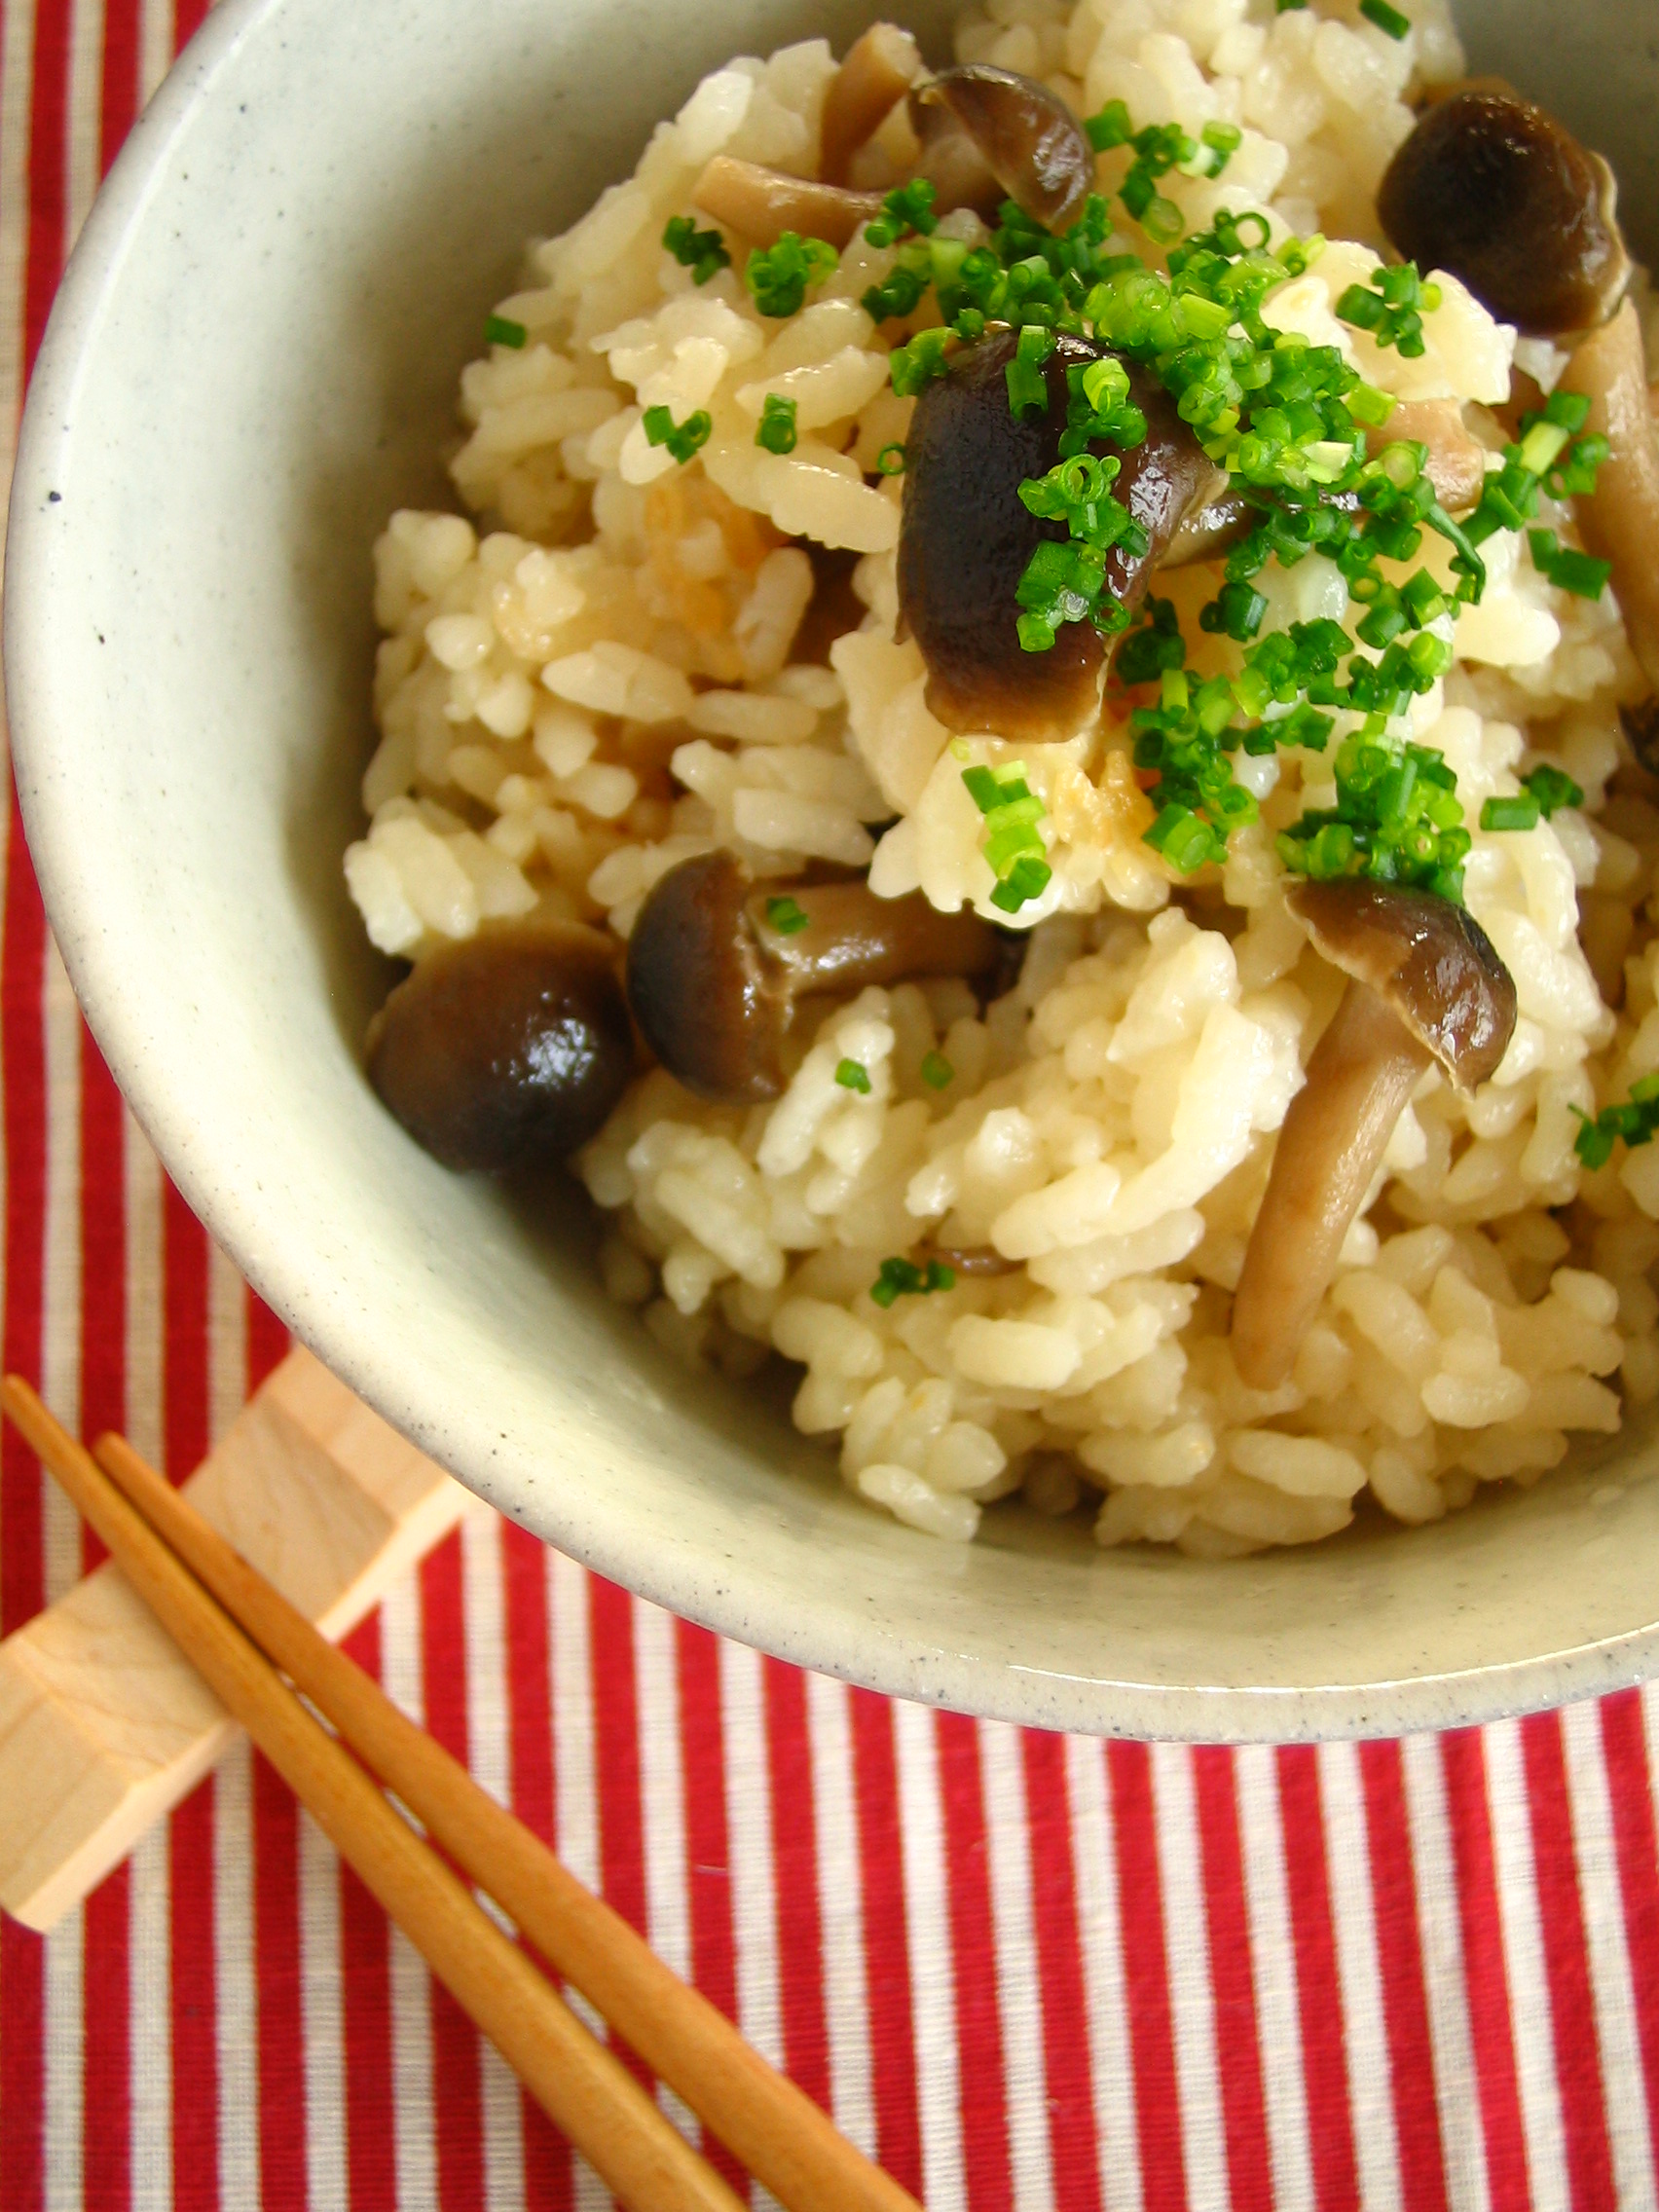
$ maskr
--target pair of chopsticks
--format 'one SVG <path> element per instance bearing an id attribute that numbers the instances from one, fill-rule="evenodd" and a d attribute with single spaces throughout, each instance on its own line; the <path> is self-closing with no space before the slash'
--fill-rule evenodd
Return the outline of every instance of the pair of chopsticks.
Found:
<path id="1" fill-rule="evenodd" d="M 629 2212 L 740 2212 L 740 2199 L 665 2119 L 649 2096 L 381 1791 L 378 1776 L 564 1980 L 574 1986 L 790 2212 L 922 2212 L 914 2198 L 841 2137 L 823 2111 L 759 2056 L 719 2010 L 671 1972 L 618 1914 L 583 1888 L 531 1831 L 480 1789 L 461 1764 L 396 1710 L 371 1678 L 321 1636 L 121 1437 L 105 1436 L 92 1454 L 55 1421 L 27 1383 L 13 1376 L 0 1386 L 0 1404 L 178 1645 L 563 2133 L 582 2153 Z M 335 1727 L 339 1741 L 306 1708 L 301 1695 Z"/>

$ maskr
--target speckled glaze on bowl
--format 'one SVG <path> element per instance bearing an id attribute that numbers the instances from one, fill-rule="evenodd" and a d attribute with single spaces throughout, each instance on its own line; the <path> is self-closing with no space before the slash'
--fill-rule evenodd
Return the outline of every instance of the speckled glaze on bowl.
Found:
<path id="1" fill-rule="evenodd" d="M 839 1490 L 829 1456 L 789 1428 L 784 1400 L 682 1374 L 597 1287 L 576 1204 L 546 1196 L 532 1205 L 437 1168 L 385 1116 L 361 1078 L 356 1044 L 387 979 L 365 948 L 339 876 L 368 738 L 369 545 L 393 504 L 447 499 L 435 456 L 485 311 L 510 284 L 524 236 L 559 229 L 633 162 L 651 126 L 725 56 L 821 31 L 842 44 L 869 15 L 860 0 L 225 0 L 123 152 L 72 262 L 37 368 L 12 506 L 5 646 L 16 764 L 32 850 L 61 949 L 100 1045 L 172 1175 L 261 1292 L 338 1373 L 476 1491 L 582 1562 L 687 1616 L 793 1660 L 879 1689 L 1047 1727 L 1203 1740 L 1306 1739 L 1459 1724 L 1611 1688 L 1659 1666 L 1659 1450 L 1649 1422 L 1525 1493 L 1504 1492 L 1425 1531 L 1368 1526 L 1319 1549 L 1212 1566 L 1143 1550 L 1098 1554 L 1080 1530 L 999 1513 L 972 1550 L 940 1545 L 867 1510 Z M 1536 90 L 1621 165 L 1630 212 L 1653 205 L 1659 0 L 1472 0 L 1460 10 L 1477 63 Z M 945 6 L 898 7 L 940 54 Z"/>

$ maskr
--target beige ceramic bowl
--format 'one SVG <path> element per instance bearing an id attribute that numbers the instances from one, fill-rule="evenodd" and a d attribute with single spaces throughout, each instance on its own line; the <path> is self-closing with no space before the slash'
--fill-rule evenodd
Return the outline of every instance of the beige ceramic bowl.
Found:
<path id="1" fill-rule="evenodd" d="M 382 1112 L 359 1074 L 358 1038 L 387 978 L 367 952 L 340 880 L 369 732 L 369 545 L 391 506 L 448 498 L 434 456 L 486 310 L 511 283 L 523 238 L 559 229 L 633 163 L 651 126 L 720 59 L 821 30 L 842 45 L 867 17 L 862 0 L 225 0 L 123 153 L 74 259 L 36 374 L 12 513 L 5 646 L 16 758 L 31 843 L 55 931 L 97 1038 L 172 1175 L 252 1281 L 334 1369 L 478 1492 L 571 1554 L 678 1611 L 794 1660 L 880 1689 L 1047 1726 L 1199 1739 L 1302 1738 L 1448 1725 L 1609 1688 L 1651 1668 L 1659 1651 L 1659 1461 L 1647 1425 L 1524 1494 L 1505 1492 L 1426 1531 L 1369 1526 L 1317 1550 L 1210 1566 L 1145 1550 L 1099 1554 L 1082 1531 L 999 1512 L 971 1551 L 935 1543 L 857 1504 L 773 1399 L 682 1374 L 596 1286 L 579 1207 L 556 1199 L 529 1212 L 432 1164 Z M 1461 10 L 1477 61 L 1536 90 L 1622 164 L 1631 209 L 1651 205 L 1659 7 L 1650 0 L 1472 0 Z M 900 9 L 940 52 L 943 0 Z"/>

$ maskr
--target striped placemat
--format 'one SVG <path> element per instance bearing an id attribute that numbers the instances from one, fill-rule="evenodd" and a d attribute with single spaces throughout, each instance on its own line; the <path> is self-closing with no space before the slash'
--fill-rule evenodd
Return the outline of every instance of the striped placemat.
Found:
<path id="1" fill-rule="evenodd" d="M 1235 1752 L 1061 1740 L 888 1702 L 756 1657 L 597 1582 L 482 1509 L 356 1637 L 355 1653 L 436 1733 L 937 2212 L 1210 2212 L 1219 2206 L 1633 2208 L 1654 2204 L 1659 2088 L 1659 1879 L 1653 1794 L 1659 1705 L 1633 1694 L 1484 1731 L 1396 1743 Z M 48 1939 L 0 1929 L 0 2205 L 8 2212 L 345 2212 L 594 2207 L 607 2202 L 263 1765 L 239 1753 Z M 46 927 L 14 810 L 6 843 L 0 1001 L 5 1152 L 4 1357 L 83 1431 L 120 1425 L 177 1476 L 193 1467 L 286 1342 L 165 1180 L 84 1030 Z M 136 109 L 203 11 L 199 0 L 4 0 L 0 10 L 0 417 L 10 429 L 69 240 Z M 90 1564 L 81 1530 L 9 1433 L 0 1459 L 0 1632 L 18 1626 Z"/>

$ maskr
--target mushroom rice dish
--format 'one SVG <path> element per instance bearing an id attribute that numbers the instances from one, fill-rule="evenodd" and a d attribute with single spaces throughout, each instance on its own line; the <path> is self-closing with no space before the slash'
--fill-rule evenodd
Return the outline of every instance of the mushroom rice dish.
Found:
<path id="1" fill-rule="evenodd" d="M 673 1354 L 746 1377 L 775 1352 L 797 1368 L 793 1414 L 871 1506 L 953 1541 L 1011 1493 L 1054 1517 L 1087 1508 L 1096 1537 L 1221 1557 L 1330 1536 L 1362 1507 L 1428 1523 L 1498 1481 L 1530 1484 L 1659 1394 L 1659 472 L 1644 350 L 1652 297 L 1622 242 L 1608 166 L 1509 84 L 1469 77 L 1444 0 L 986 0 L 959 21 L 953 64 L 930 69 L 907 32 L 878 21 L 838 60 L 822 39 L 716 70 L 581 221 L 532 250 L 461 382 L 457 512 L 396 512 L 377 547 L 378 744 L 345 873 L 374 944 L 413 964 L 369 1030 L 369 1078 L 412 1136 L 457 1170 L 564 1159 L 604 1214 L 603 1280 Z"/>

